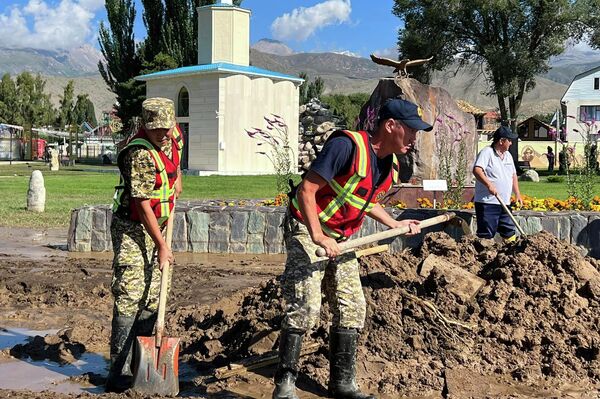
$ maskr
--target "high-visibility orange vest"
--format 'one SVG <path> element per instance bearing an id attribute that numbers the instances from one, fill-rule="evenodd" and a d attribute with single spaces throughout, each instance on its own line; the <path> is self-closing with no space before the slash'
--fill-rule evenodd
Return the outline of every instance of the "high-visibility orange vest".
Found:
<path id="1" fill-rule="evenodd" d="M 150 204 L 158 221 L 159 225 L 165 224 L 174 206 L 175 184 L 177 177 L 177 172 L 183 152 L 183 136 L 179 127 L 177 125 L 172 132 L 172 160 L 162 151 L 150 142 L 144 130 L 140 129 L 137 134 L 133 136 L 126 146 L 119 154 L 117 159 L 119 167 L 122 171 L 123 165 L 124 155 L 129 147 L 138 146 L 142 146 L 148 151 L 154 161 L 156 170 L 155 185 L 150 198 Z M 116 189 L 114 199 L 113 212 L 124 211 L 132 221 L 141 221 L 133 199 L 130 199 L 128 209 L 124 210 L 121 202 L 123 194 L 125 190 L 125 184 L 123 176 L 121 175 L 120 182 Z"/>
<path id="2" fill-rule="evenodd" d="M 316 193 L 317 210 L 323 232 L 329 236 L 338 240 L 346 239 L 359 229 L 366 213 L 370 212 L 375 204 L 383 198 L 393 183 L 397 183 L 399 174 L 399 165 L 396 155 L 393 154 L 392 166 L 385 180 L 378 186 L 374 186 L 371 164 L 370 149 L 369 134 L 364 131 L 341 131 L 351 138 L 355 145 L 354 158 L 349 171 L 345 174 L 334 177 L 331 181 Z M 296 193 L 290 202 L 290 211 L 294 217 L 303 223 L 303 218 L 300 212 Z"/>

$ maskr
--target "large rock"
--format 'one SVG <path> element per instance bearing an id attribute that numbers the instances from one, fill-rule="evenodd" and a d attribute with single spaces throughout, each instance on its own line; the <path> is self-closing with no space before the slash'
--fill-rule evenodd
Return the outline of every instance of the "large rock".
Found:
<path id="1" fill-rule="evenodd" d="M 55 148 L 51 148 L 47 151 L 49 151 L 50 161 L 49 167 L 51 171 L 58 171 L 59 169 L 60 162 L 59 161 L 59 155 L 58 150 L 54 149 Z"/>
<path id="2" fill-rule="evenodd" d="M 465 303 L 470 302 L 485 284 L 484 280 L 455 264 L 449 262 L 441 257 L 431 254 L 423 262 L 419 274 L 427 279 L 428 284 L 438 285 L 442 286 L 445 290 L 457 296 Z"/>
<path id="3" fill-rule="evenodd" d="M 421 132 L 417 133 L 416 151 L 411 154 L 400 156 L 401 168 L 401 181 L 406 182 L 412 180 L 421 181 L 425 179 L 439 179 L 438 170 L 439 160 L 437 150 L 438 145 L 437 139 L 445 129 L 455 129 L 458 123 L 466 133 L 462 139 L 466 142 L 467 152 L 467 182 L 473 179 L 470 168 L 476 158 L 478 138 L 474 116 L 460 109 L 448 92 L 442 88 L 425 85 L 411 78 L 399 79 L 397 85 L 393 78 L 382 78 L 373 92 L 368 103 L 363 106 L 360 113 L 358 127 L 367 130 L 373 130 L 375 121 L 380 107 L 387 99 L 399 97 L 416 103 L 422 108 L 424 120 L 434 126 L 433 130 L 429 132 Z"/>
<path id="4" fill-rule="evenodd" d="M 522 181 L 526 181 L 539 182 L 540 180 L 539 175 L 535 170 L 531 169 L 524 171 L 522 175 L 518 179 Z"/>
<path id="5" fill-rule="evenodd" d="M 34 170 L 31 175 L 29 182 L 29 188 L 27 194 L 27 210 L 37 212 L 44 212 L 45 208 L 46 192 L 42 172 L 38 170 Z"/>

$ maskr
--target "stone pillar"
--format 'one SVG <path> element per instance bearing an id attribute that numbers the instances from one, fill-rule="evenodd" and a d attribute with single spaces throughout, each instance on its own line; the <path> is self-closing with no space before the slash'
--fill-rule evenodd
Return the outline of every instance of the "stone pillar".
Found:
<path id="1" fill-rule="evenodd" d="M 49 149 L 50 161 L 50 170 L 53 171 L 58 171 L 60 163 L 59 158 L 58 151 L 55 149 L 51 148 Z"/>
<path id="2" fill-rule="evenodd" d="M 29 211 L 40 212 L 44 212 L 45 207 L 46 193 L 42 172 L 38 170 L 34 170 L 31 175 L 29 183 L 29 187 L 27 195 L 27 208 Z"/>

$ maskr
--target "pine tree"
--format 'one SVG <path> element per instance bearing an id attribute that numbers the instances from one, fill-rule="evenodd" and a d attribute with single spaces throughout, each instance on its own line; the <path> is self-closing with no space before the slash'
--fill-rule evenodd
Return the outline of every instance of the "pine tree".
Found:
<path id="1" fill-rule="evenodd" d="M 7 73 L 2 76 L 0 83 L 0 122 L 12 124 L 17 123 L 18 106 L 18 102 L 16 84 L 9 74 Z"/>
<path id="2" fill-rule="evenodd" d="M 301 72 L 299 75 L 300 78 L 304 80 L 304 82 L 300 85 L 299 90 L 299 98 L 300 104 L 305 104 L 309 101 L 308 94 L 308 90 L 309 80 L 308 76 L 306 72 Z"/>
<path id="3" fill-rule="evenodd" d="M 60 102 L 58 112 L 58 117 L 56 125 L 59 130 L 68 130 L 70 126 L 75 123 L 74 110 L 74 81 L 70 80 L 65 87 Z"/>
<path id="4" fill-rule="evenodd" d="M 163 0 L 141 0 L 144 7 L 144 23 L 149 34 L 144 44 L 144 62 L 152 62 L 155 56 L 161 52 L 170 55 L 176 62 L 178 67 L 193 65 L 197 64 L 198 54 L 198 24 L 197 7 L 215 4 L 217 0 Z M 242 0 L 237 0 L 233 2 L 237 6 L 241 6 Z"/>
<path id="5" fill-rule="evenodd" d="M 152 60 L 156 55 L 162 51 L 162 31 L 164 27 L 165 12 L 164 7 L 163 0 L 141 0 L 144 9 L 143 14 L 143 21 L 147 31 L 147 38 L 145 39 L 143 56 L 144 60 Z"/>
<path id="6" fill-rule="evenodd" d="M 35 77 L 28 72 L 24 72 L 17 76 L 16 82 L 17 104 L 17 109 L 16 122 L 29 130 L 34 126 L 47 126 L 53 124 L 55 117 L 55 112 L 51 104 L 49 95 L 44 92 L 46 83 L 38 73 Z"/>
<path id="7" fill-rule="evenodd" d="M 73 110 L 73 123 L 79 126 L 85 122 L 89 124 L 93 127 L 97 126 L 97 121 L 96 119 L 94 106 L 87 94 L 79 94 L 75 103 Z"/>
<path id="8" fill-rule="evenodd" d="M 134 0 L 106 0 L 105 5 L 109 27 L 101 23 L 99 33 L 99 44 L 106 63 L 99 62 L 99 71 L 112 92 L 116 94 L 118 103 L 117 114 L 122 119 L 124 126 L 128 126 L 132 118 L 141 113 L 141 104 L 145 98 L 145 87 L 143 83 L 135 81 L 133 78 L 138 75 L 141 69 L 142 62 L 136 48 L 135 39 L 133 30 L 136 13 Z"/>

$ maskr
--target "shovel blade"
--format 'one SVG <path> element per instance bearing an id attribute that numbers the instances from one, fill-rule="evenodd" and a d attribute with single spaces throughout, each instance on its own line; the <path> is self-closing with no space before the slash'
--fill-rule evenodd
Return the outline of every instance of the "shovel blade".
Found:
<path id="1" fill-rule="evenodd" d="M 168 396 L 174 396 L 179 393 L 178 372 L 179 338 L 175 338 L 163 337 L 161 343 L 160 347 L 156 347 L 156 339 L 153 335 L 152 337 L 137 337 L 135 356 L 135 362 L 136 366 L 134 371 L 133 386 L 134 390 L 142 393 L 163 395 Z"/>

